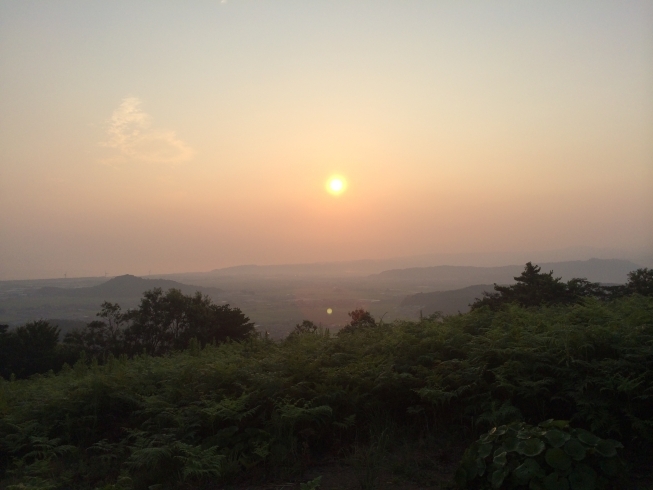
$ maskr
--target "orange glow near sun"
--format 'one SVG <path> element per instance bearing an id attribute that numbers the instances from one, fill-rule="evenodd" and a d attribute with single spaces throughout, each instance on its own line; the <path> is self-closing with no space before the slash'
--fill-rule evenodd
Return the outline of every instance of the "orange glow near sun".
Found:
<path id="1" fill-rule="evenodd" d="M 346 187 L 346 182 L 344 178 L 340 176 L 333 176 L 328 179 L 326 187 L 327 191 L 333 195 L 337 196 L 341 194 L 345 191 Z"/>

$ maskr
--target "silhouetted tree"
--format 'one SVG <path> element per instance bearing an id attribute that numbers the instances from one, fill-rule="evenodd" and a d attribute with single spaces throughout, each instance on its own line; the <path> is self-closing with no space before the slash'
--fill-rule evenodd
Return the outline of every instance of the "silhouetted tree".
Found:
<path id="1" fill-rule="evenodd" d="M 254 333 L 254 323 L 238 308 L 232 308 L 229 304 L 221 305 L 215 305 L 209 297 L 197 292 L 192 296 L 185 296 L 185 307 L 184 314 L 187 325 L 179 338 L 182 348 L 186 347 L 192 338 L 196 338 L 202 346 L 209 343 L 220 343 L 229 339 L 238 341 L 246 338 Z M 181 294 L 177 289 L 168 291 L 175 291 L 175 294 Z"/>
<path id="2" fill-rule="evenodd" d="M 341 329 L 338 333 L 350 333 L 362 328 L 371 327 L 376 326 L 376 322 L 369 312 L 361 308 L 352 311 L 348 313 L 351 319 L 350 323 Z"/>
<path id="3" fill-rule="evenodd" d="M 209 297 L 198 292 L 194 295 L 185 295 L 176 289 L 171 289 L 164 293 L 160 287 L 145 292 L 137 308 L 123 312 L 118 304 L 105 302 L 97 316 L 103 319 L 89 323 L 84 329 L 67 334 L 63 342 L 102 360 L 110 353 L 116 356 L 121 354 L 134 355 L 144 351 L 151 355 L 161 355 L 174 350 L 181 350 L 188 347 L 192 339 L 196 339 L 201 346 L 211 343 L 220 343 L 228 339 L 241 340 L 254 333 L 254 326 L 239 308 L 232 308 L 228 305 L 215 305 Z"/>
<path id="4" fill-rule="evenodd" d="M 144 293 L 138 308 L 133 310 L 129 310 L 123 315 L 123 319 L 130 324 L 125 331 L 125 340 L 131 354 L 138 353 L 144 351 L 151 355 L 161 355 L 171 350 L 174 344 L 175 333 L 180 329 L 179 325 L 183 320 L 183 312 L 177 312 L 174 308 L 170 309 L 161 288 L 156 288 Z"/>
<path id="5" fill-rule="evenodd" d="M 317 332 L 318 326 L 314 322 L 307 320 L 303 320 L 302 324 L 297 324 L 294 329 L 290 334 L 290 336 L 296 336 L 304 334 L 313 334 Z"/>
<path id="6" fill-rule="evenodd" d="M 593 297 L 601 299 L 608 299 L 612 294 L 610 288 L 597 283 L 591 282 L 583 278 L 573 278 L 566 283 L 567 291 L 567 295 L 571 302 L 576 301 L 581 298 L 588 297 Z"/>
<path id="7" fill-rule="evenodd" d="M 560 304 L 571 304 L 578 301 L 582 297 L 590 294 L 601 286 L 582 279 L 574 279 L 566 284 L 559 278 L 553 278 L 553 271 L 542 273 L 540 267 L 528 262 L 520 276 L 514 278 L 516 284 L 508 286 L 501 286 L 494 284 L 494 293 L 484 293 L 484 297 L 475 301 L 471 306 L 472 310 L 487 306 L 494 310 L 500 309 L 503 305 L 513 303 L 525 307 Z"/>
<path id="8" fill-rule="evenodd" d="M 645 296 L 653 296 L 653 269 L 641 268 L 627 274 L 629 279 L 626 285 L 627 292 L 631 294 L 636 293 Z"/>
<path id="9" fill-rule="evenodd" d="M 63 342 L 68 352 L 72 351 L 78 354 L 83 351 L 90 357 L 96 357 L 100 360 L 104 360 L 110 353 L 115 356 L 118 356 L 125 351 L 123 326 L 125 322 L 124 316 L 119 305 L 115 303 L 104 302 L 101 307 L 101 311 L 95 315 L 105 320 L 95 320 L 86 325 L 85 329 L 69 331 L 64 338 Z"/>
<path id="10" fill-rule="evenodd" d="M 646 296 L 653 296 L 653 271 L 646 268 L 634 270 L 628 274 L 629 281 L 624 285 L 607 286 L 589 281 L 583 278 L 574 278 L 565 283 L 559 278 L 553 278 L 553 271 L 546 273 L 542 273 L 540 267 L 528 261 L 522 274 L 515 278 L 516 284 L 508 286 L 499 286 L 495 284 L 493 293 L 484 293 L 484 297 L 475 301 L 471 306 L 472 310 L 486 306 L 493 310 L 499 309 L 504 305 L 512 303 L 525 307 L 529 307 L 545 305 L 565 305 L 583 302 L 584 298 L 593 297 L 602 300 L 609 300 L 633 294 L 640 294 Z"/>

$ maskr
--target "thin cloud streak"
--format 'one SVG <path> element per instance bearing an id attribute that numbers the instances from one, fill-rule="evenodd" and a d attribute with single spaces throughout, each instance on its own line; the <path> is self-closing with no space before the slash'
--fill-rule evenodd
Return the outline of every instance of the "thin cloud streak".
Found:
<path id="1" fill-rule="evenodd" d="M 101 146 L 113 149 L 115 154 L 107 158 L 103 158 L 100 162 L 111 165 L 120 165 L 132 163 L 165 164 L 173 165 L 187 162 L 193 158 L 195 151 L 177 137 L 175 131 L 154 129 L 151 126 L 151 116 L 140 109 L 142 102 L 138 97 L 126 97 L 112 114 L 107 131 L 108 140 L 102 143 Z"/>

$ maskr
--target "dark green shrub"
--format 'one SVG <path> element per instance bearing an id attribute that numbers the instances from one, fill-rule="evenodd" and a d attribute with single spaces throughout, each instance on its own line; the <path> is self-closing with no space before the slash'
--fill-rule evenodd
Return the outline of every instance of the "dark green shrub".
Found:
<path id="1" fill-rule="evenodd" d="M 462 489 L 518 489 L 545 490 L 587 490 L 620 488 L 615 485 L 622 475 L 623 466 L 617 454 L 617 449 L 623 448 L 623 444 L 611 439 L 602 439 L 583 429 L 572 429 L 567 421 L 557 421 L 549 420 L 536 427 L 523 423 L 514 423 L 493 428 L 471 445 L 465 453 L 456 475 L 456 483 Z"/>

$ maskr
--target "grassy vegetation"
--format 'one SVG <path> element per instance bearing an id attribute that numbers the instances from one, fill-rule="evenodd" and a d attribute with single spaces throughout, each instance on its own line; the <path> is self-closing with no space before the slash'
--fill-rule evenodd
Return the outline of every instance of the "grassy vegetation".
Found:
<path id="1" fill-rule="evenodd" d="M 458 316 L 364 326 L 336 336 L 323 329 L 291 336 L 280 343 L 258 338 L 202 348 L 195 342 L 185 351 L 162 357 L 111 358 L 103 366 L 85 358 L 61 372 L 0 384 L 0 488 L 70 488 L 131 489 L 187 487 L 197 488 L 210 482 L 261 481 L 297 475 L 323 457 L 351 457 L 360 463 L 361 487 L 373 488 L 382 456 L 401 439 L 418 444 L 419 438 L 474 437 L 494 426 L 520 421 L 535 424 L 550 418 L 570 420 L 573 426 L 624 442 L 631 465 L 650 455 L 653 444 L 653 298 L 635 295 L 608 302 L 588 299 L 577 305 L 524 308 L 510 304 L 494 312 L 486 307 Z"/>

